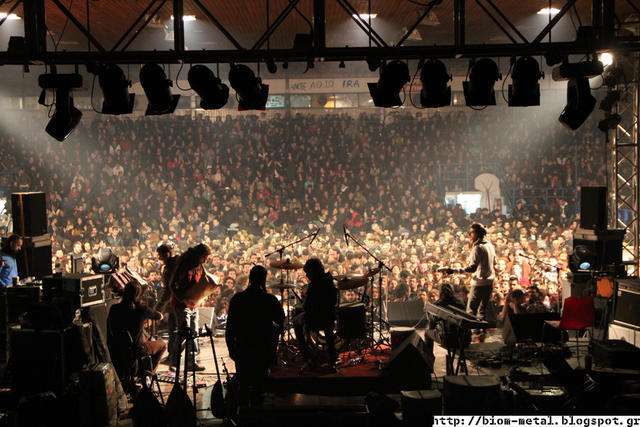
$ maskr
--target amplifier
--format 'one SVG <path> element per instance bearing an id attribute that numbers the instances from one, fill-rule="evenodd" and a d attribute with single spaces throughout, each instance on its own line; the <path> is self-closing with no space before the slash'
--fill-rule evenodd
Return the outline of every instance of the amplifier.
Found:
<path id="1" fill-rule="evenodd" d="M 70 298 L 74 307 L 84 307 L 96 304 L 104 303 L 104 275 L 78 274 L 68 274 L 66 275 L 56 275 L 44 277 L 42 281 L 43 291 L 43 300 L 50 301 L 55 298 Z"/>
<path id="2" fill-rule="evenodd" d="M 594 361 L 597 366 L 619 369 L 640 369 L 640 348 L 621 340 L 608 340 L 600 341 L 594 340 L 591 345 L 591 351 Z"/>
<path id="3" fill-rule="evenodd" d="M 40 302 L 40 288 L 37 286 L 18 286 L 5 289 L 6 291 L 7 319 L 8 323 L 18 323 L 20 315 L 27 311 L 30 307 L 32 305 Z"/>
<path id="4" fill-rule="evenodd" d="M 640 304 L 640 280 L 636 279 L 616 279 L 617 287 L 613 320 L 613 323 L 631 328 L 640 329 L 640 312 L 637 308 Z"/>

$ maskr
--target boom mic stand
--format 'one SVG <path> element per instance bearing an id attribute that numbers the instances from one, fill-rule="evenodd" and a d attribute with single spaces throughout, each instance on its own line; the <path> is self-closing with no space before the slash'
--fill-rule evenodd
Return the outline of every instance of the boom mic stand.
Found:
<path id="1" fill-rule="evenodd" d="M 265 259 L 276 253 L 280 254 L 279 255 L 280 261 L 282 261 L 283 254 L 284 250 L 297 244 L 302 242 L 307 239 L 312 238 L 312 239 L 309 245 L 311 245 L 319 233 L 320 229 L 318 228 L 310 233 L 304 237 L 296 241 L 283 246 L 265 255 Z"/>
<path id="2" fill-rule="evenodd" d="M 279 348 L 285 352 L 290 351 L 294 354 L 294 358 L 296 352 L 291 347 L 291 330 L 293 322 L 290 312 L 290 307 L 288 307 L 286 313 L 285 326 L 282 331 L 280 338 L 280 343 Z M 265 255 L 265 259 L 277 252 L 279 255 L 279 260 L 283 261 L 283 254 L 284 250 L 308 239 L 311 238 L 310 246 L 313 242 L 319 233 L 320 229 L 318 228 L 304 237 L 301 238 L 291 243 L 284 245 L 277 249 Z M 293 293 L 295 297 L 301 300 L 301 298 L 295 291 L 295 289 L 287 289 L 287 303 L 290 296 L 289 292 Z M 281 301 L 284 308 L 284 286 L 281 286 L 280 289 Z M 284 285 L 284 280 L 281 271 L 280 284 Z M 287 282 L 289 282 L 289 271 L 285 269 L 287 277 Z M 282 362 L 286 367 L 287 363 L 283 358 Z"/>
<path id="3" fill-rule="evenodd" d="M 378 280 L 378 330 L 375 329 L 375 318 L 374 313 L 375 309 L 374 286 L 372 281 L 371 292 L 371 321 L 370 325 L 371 337 L 371 348 L 380 351 L 383 344 L 390 345 L 390 341 L 383 333 L 385 328 L 389 331 L 389 325 L 387 321 L 383 319 L 382 312 L 382 272 L 385 268 L 390 272 L 392 272 L 391 268 L 375 255 L 362 243 L 345 229 L 345 238 L 350 239 L 359 247 L 365 251 L 368 255 L 376 261 L 379 269 Z M 375 335 L 376 331 L 378 334 L 378 339 L 376 342 Z"/>
<path id="4" fill-rule="evenodd" d="M 560 272 L 561 268 L 557 265 L 553 265 L 549 263 L 544 262 L 540 260 L 535 257 L 529 256 L 521 252 L 518 252 L 518 255 L 524 258 L 529 259 L 541 264 L 555 269 L 556 273 L 556 279 L 557 277 L 558 286 L 560 283 Z"/>

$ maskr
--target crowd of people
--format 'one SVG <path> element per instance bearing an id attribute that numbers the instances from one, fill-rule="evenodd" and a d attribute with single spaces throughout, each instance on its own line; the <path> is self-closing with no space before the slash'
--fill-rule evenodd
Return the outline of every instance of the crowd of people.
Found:
<path id="1" fill-rule="evenodd" d="M 111 247 L 122 263 L 154 283 L 160 282 L 160 264 L 154 250 L 161 243 L 173 244 L 177 253 L 202 242 L 214 251 L 206 267 L 223 282 L 212 301 L 222 319 L 232 295 L 246 287 L 253 263 L 265 263 L 264 255 L 313 231 L 321 230 L 311 246 L 307 240 L 284 251 L 283 257 L 304 260 L 315 254 L 334 275 L 363 273 L 375 265 L 363 250 L 341 238 L 343 225 L 393 269 L 383 277 L 383 292 L 389 301 L 438 299 L 439 286 L 445 279 L 463 298 L 469 281 L 465 275 L 442 276 L 436 269 L 444 265 L 464 265 L 468 250 L 464 234 L 473 220 L 485 225 L 496 250 L 498 273 L 493 300 L 499 305 L 513 288 L 536 286 L 545 307 L 554 308 L 560 279 L 565 276 L 572 229 L 576 226 L 575 188 L 602 182 L 604 164 L 599 157 L 602 135 L 591 120 L 574 133 L 562 127 L 542 109 L 533 109 L 522 122 L 511 109 L 497 108 L 478 111 L 457 109 L 428 113 L 368 113 L 239 115 L 213 118 L 187 116 L 118 118 L 88 114 L 67 141 L 59 144 L 35 125 L 1 132 L 0 155 L 5 165 L 15 165 L 16 173 L 0 175 L 1 185 L 8 191 L 46 191 L 49 229 L 53 237 L 54 266 L 62 270 L 69 268 L 69 254 L 84 256 L 89 270 L 91 257 L 100 247 Z M 573 189 L 571 197 L 513 201 L 502 210 L 466 212 L 460 206 L 444 204 L 445 190 L 473 190 L 442 181 L 439 171 L 464 173 L 467 164 L 499 177 L 503 194 L 524 194 L 530 188 Z M 11 232 L 7 215 L 0 224 L 0 235 Z M 358 298 L 357 290 L 340 292 L 343 300 Z M 288 280 L 302 281 L 302 272 L 293 271 Z M 273 270 L 269 279 L 278 279 L 278 270 Z"/>

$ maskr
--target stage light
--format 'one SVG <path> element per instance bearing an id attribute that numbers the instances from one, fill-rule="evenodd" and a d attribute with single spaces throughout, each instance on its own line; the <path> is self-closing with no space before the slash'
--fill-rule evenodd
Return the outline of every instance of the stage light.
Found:
<path id="1" fill-rule="evenodd" d="M 377 14 L 375 13 L 370 14 L 366 13 L 361 13 L 363 14 L 352 14 L 352 17 L 357 19 L 359 17 L 363 20 L 375 19 L 377 16 Z"/>
<path id="2" fill-rule="evenodd" d="M 128 89 L 131 85 L 131 81 L 127 80 L 121 68 L 116 65 L 110 64 L 102 65 L 98 70 L 99 84 L 103 92 L 103 99 L 102 113 L 116 115 L 132 113 L 134 105 L 135 94 L 129 94 Z"/>
<path id="3" fill-rule="evenodd" d="M 451 87 L 447 84 L 453 77 L 448 73 L 444 64 L 440 60 L 432 59 L 424 63 L 421 69 L 420 78 L 422 84 L 422 88 L 420 96 L 422 107 L 435 108 L 451 105 Z"/>
<path id="4" fill-rule="evenodd" d="M 144 115 L 160 115 L 173 113 L 177 106 L 180 95 L 172 95 L 170 89 L 172 82 L 166 78 L 164 70 L 157 64 L 150 63 L 143 66 L 140 72 L 140 82 L 148 100 L 148 106 Z"/>
<path id="5" fill-rule="evenodd" d="M 275 74 L 277 71 L 277 66 L 273 58 L 267 58 L 266 60 L 266 64 L 268 72 L 272 74 Z"/>
<path id="6" fill-rule="evenodd" d="M 193 22 L 197 19 L 195 15 L 183 15 L 182 19 L 183 21 L 184 22 Z M 169 19 L 174 20 L 174 16 L 172 14 Z"/>
<path id="7" fill-rule="evenodd" d="M 606 114 L 604 119 L 599 122 L 598 125 L 599 130 L 605 133 L 616 128 L 621 122 L 621 116 L 618 114 Z"/>
<path id="8" fill-rule="evenodd" d="M 73 105 L 73 99 L 70 95 L 71 88 L 78 88 L 82 87 L 82 76 L 77 74 L 43 74 L 39 76 L 39 86 L 44 89 L 55 89 L 55 111 L 45 129 L 46 132 L 58 141 L 64 141 L 78 124 L 83 114 Z"/>
<path id="9" fill-rule="evenodd" d="M 555 15 L 560 12 L 560 10 L 556 8 L 552 7 L 550 8 L 548 7 L 540 9 L 537 13 L 539 15 Z"/>
<path id="10" fill-rule="evenodd" d="M 55 112 L 44 130 L 58 141 L 64 141 L 75 128 L 81 119 L 82 114 L 78 109 L 73 106 L 73 99 L 70 95 L 69 88 L 56 88 Z"/>
<path id="11" fill-rule="evenodd" d="M 92 257 L 92 270 L 97 274 L 107 274 L 115 272 L 119 267 L 119 258 L 114 254 L 110 248 L 100 248 L 96 256 Z"/>
<path id="12" fill-rule="evenodd" d="M 567 104 L 560 115 L 559 120 L 562 124 L 571 129 L 575 130 L 580 127 L 591 113 L 596 105 L 596 100 L 592 95 L 587 77 L 577 77 L 569 80 L 567 90 Z"/>
<path id="13" fill-rule="evenodd" d="M 614 59 L 613 54 L 609 52 L 604 52 L 599 55 L 599 59 L 602 63 L 604 67 L 606 67 L 612 64 Z"/>
<path id="14" fill-rule="evenodd" d="M 0 13 L 0 21 L 1 19 L 14 20 L 21 20 L 22 18 L 14 13 L 7 15 L 7 13 Z"/>
<path id="15" fill-rule="evenodd" d="M 398 92 L 403 89 L 404 85 L 410 81 L 410 76 L 407 64 L 399 60 L 395 60 L 384 65 L 382 68 L 379 81 L 376 83 L 368 83 L 369 90 L 375 106 L 388 108 L 403 105 Z"/>
<path id="16" fill-rule="evenodd" d="M 616 90 L 610 90 L 600 103 L 599 108 L 604 111 L 610 112 L 615 104 L 620 100 L 621 95 L 620 91 Z"/>
<path id="17" fill-rule="evenodd" d="M 367 57 L 366 61 L 368 65 L 368 69 L 372 72 L 375 72 L 380 67 L 381 63 L 381 62 L 380 58 L 374 57 Z"/>
<path id="18" fill-rule="evenodd" d="M 469 81 L 463 82 L 463 87 L 466 105 L 471 106 L 477 106 L 496 105 L 495 93 L 493 87 L 496 81 L 501 78 L 497 65 L 493 60 L 487 58 L 483 58 L 471 64 L 471 70 L 469 76 Z"/>
<path id="19" fill-rule="evenodd" d="M 542 77 L 538 63 L 535 59 L 529 56 L 525 56 L 519 58 L 515 63 L 511 75 L 513 84 L 509 85 L 508 102 L 508 106 L 533 106 L 540 105 L 540 86 L 537 81 Z"/>
<path id="20" fill-rule="evenodd" d="M 207 110 L 214 109 L 220 109 L 227 103 L 229 94 L 229 87 L 221 82 L 208 67 L 201 65 L 194 65 L 189 71 L 188 76 L 188 80 L 191 87 L 198 95 L 201 98 L 200 107 Z"/>
<path id="21" fill-rule="evenodd" d="M 575 273 L 581 271 L 591 270 L 593 263 L 594 265 L 595 256 L 594 252 L 586 245 L 575 245 L 573 252 L 569 257 L 569 266 L 571 271 Z"/>
<path id="22" fill-rule="evenodd" d="M 268 96 L 268 85 L 263 84 L 260 78 L 255 76 L 254 72 L 247 66 L 242 64 L 232 64 L 229 74 L 229 81 L 232 87 L 236 92 L 239 105 L 237 110 L 264 110 Z"/>

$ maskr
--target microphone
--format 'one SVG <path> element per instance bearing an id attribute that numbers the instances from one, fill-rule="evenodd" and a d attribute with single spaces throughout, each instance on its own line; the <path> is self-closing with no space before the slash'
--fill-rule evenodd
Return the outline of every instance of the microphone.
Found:
<path id="1" fill-rule="evenodd" d="M 346 228 L 346 227 L 343 223 L 343 233 L 346 245 L 349 246 L 348 238 L 348 234 Z"/>

